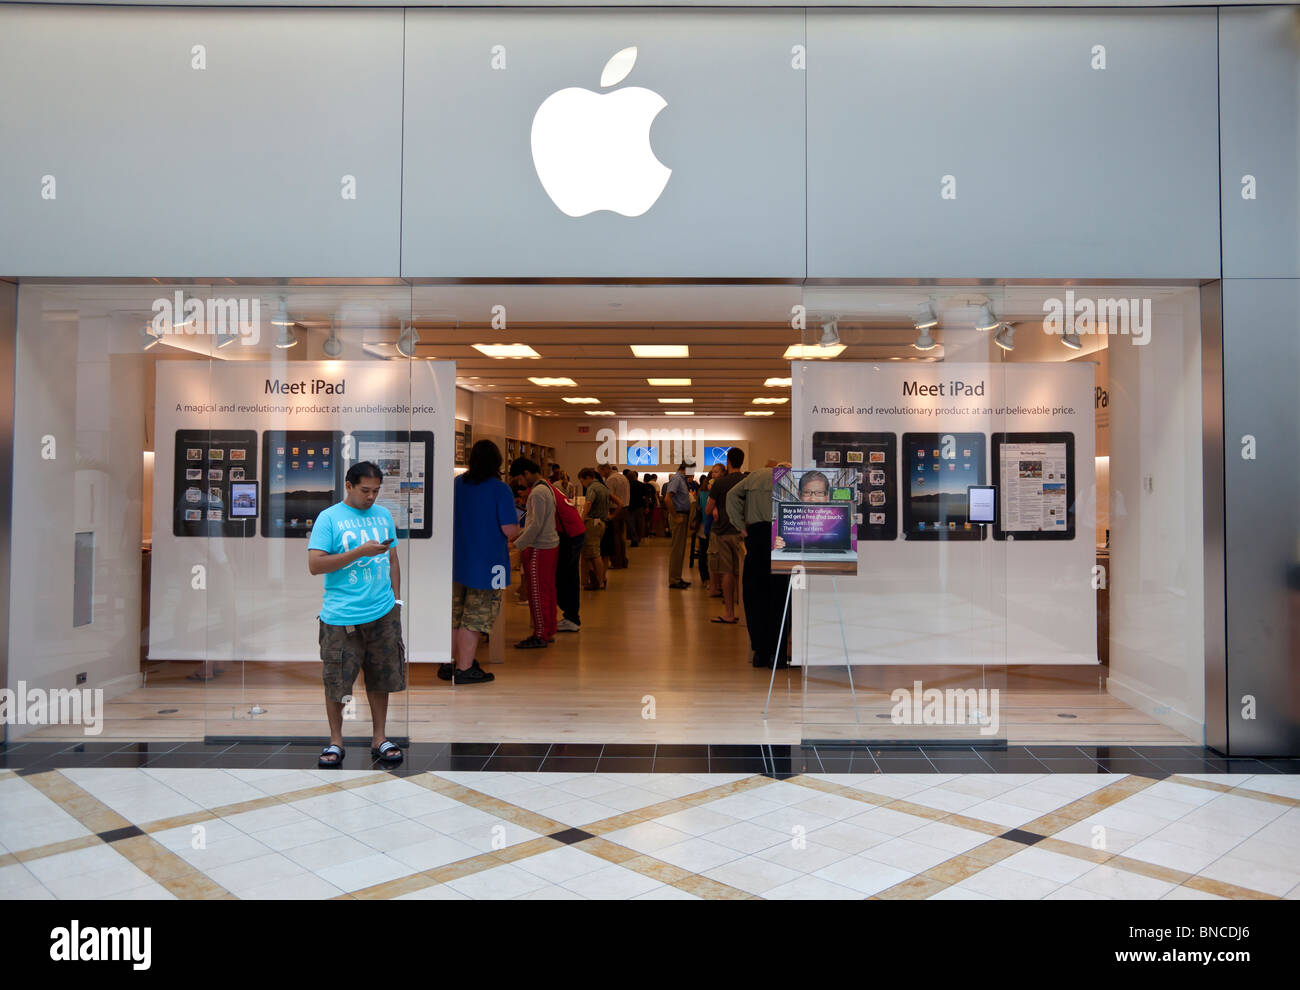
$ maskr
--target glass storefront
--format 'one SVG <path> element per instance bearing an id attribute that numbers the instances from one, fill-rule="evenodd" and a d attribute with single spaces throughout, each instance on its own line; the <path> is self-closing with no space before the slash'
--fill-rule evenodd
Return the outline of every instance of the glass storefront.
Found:
<path id="1" fill-rule="evenodd" d="M 845 577 L 818 578 L 819 557 L 807 557 L 807 592 L 795 596 L 795 631 L 810 662 L 803 697 L 805 738 L 1024 745 L 1200 742 L 1204 705 L 1200 318 L 1197 289 L 1142 285 L 1004 285 L 992 286 L 808 287 L 803 362 L 796 366 L 795 460 L 856 488 L 857 560 Z"/>
<path id="2" fill-rule="evenodd" d="M 1195 286 L 1115 285 L 253 285 L 23 284 L 18 306 L 10 682 L 52 688 L 81 675 L 108 700 L 104 732 L 127 739 L 273 739 L 315 744 L 327 734 L 317 636 L 323 577 L 308 572 L 306 551 L 318 514 L 343 496 L 348 466 L 373 461 L 385 475 L 379 500 L 393 515 L 409 690 L 391 696 L 385 731 L 397 741 L 758 742 L 844 741 L 1009 744 L 1201 743 L 1204 719 L 1201 318 Z M 752 472 L 774 468 L 776 569 L 794 582 L 787 613 L 780 576 L 760 602 L 793 639 L 790 669 L 753 661 L 755 636 L 716 627 L 702 588 L 690 600 L 656 587 L 593 603 L 565 663 L 526 667 L 508 646 L 528 630 L 524 611 L 509 603 L 479 660 L 507 660 L 494 687 L 461 689 L 434 676 L 449 654 L 451 489 L 469 445 L 480 439 L 568 474 L 603 461 L 666 481 L 687 456 L 695 478 L 738 446 Z M 344 714 L 346 739 L 369 745 L 371 710 L 359 679 Z M 10 726 L 11 738 L 67 734 L 68 727 Z M 703 546 L 696 530 L 685 575 L 698 583 Z M 746 625 L 746 593 L 736 581 L 736 611 Z M 638 651 L 671 663 L 626 663 Z"/>

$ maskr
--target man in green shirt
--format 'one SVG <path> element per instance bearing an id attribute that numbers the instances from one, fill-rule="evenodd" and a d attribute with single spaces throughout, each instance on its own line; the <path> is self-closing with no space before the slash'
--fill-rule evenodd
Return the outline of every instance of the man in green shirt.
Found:
<path id="1" fill-rule="evenodd" d="M 584 520 L 586 528 L 582 553 L 583 574 L 591 577 L 586 586 L 588 590 L 603 590 L 606 585 L 606 566 L 601 554 L 601 543 L 610 509 L 610 495 L 608 489 L 602 484 L 596 469 L 584 468 L 579 473 L 579 482 L 584 486 L 586 502 Z"/>

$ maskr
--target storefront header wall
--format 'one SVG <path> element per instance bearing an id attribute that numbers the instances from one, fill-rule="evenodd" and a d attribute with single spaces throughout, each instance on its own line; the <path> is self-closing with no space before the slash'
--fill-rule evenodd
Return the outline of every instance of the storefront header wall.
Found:
<path id="1" fill-rule="evenodd" d="M 803 41 L 803 11 L 694 12 L 602 11 L 598 12 L 412 11 L 407 18 L 403 275 L 410 276 L 581 276 L 590 274 L 653 277 L 801 277 L 804 269 L 804 73 L 791 67 L 791 49 Z M 636 59 L 624 81 L 603 87 L 602 71 L 612 56 L 633 45 Z M 612 132 L 616 116 L 632 122 L 632 133 Z M 564 173 L 584 173 L 570 193 Z M 543 141 L 563 146 L 554 153 L 541 150 Z M 655 159 L 672 172 L 664 179 Z M 604 194 L 584 195 L 607 183 Z"/>
<path id="2" fill-rule="evenodd" d="M 17 276 L 470 277 L 1215 277 L 1219 274 L 1215 10 L 657 10 L 194 10 L 2 6 L 0 21 L 0 127 L 17 137 L 0 166 L 0 273 Z M 552 94 L 571 87 L 609 98 L 638 89 L 658 93 L 664 104 L 648 127 L 652 154 L 672 173 L 644 213 L 567 215 L 542 186 L 531 149 L 533 115 Z M 626 77 L 602 87 L 602 71 L 615 52 L 634 46 L 638 54 Z M 1284 174 L 1286 141 L 1271 159 Z M 195 45 L 202 45 L 207 68 L 195 69 Z M 1255 138 L 1245 116 L 1235 132 Z M 1092 68 L 1100 44 L 1107 67 Z"/>
<path id="3" fill-rule="evenodd" d="M 1300 15 L 1295 7 L 1238 9 L 1226 9 L 1220 12 L 1220 55 L 1222 138 L 1222 185 L 1223 273 L 1225 277 L 1300 277 L 1300 122 L 1300 57 L 1296 40 Z"/>
<path id="4" fill-rule="evenodd" d="M 15 275 L 167 276 L 190 275 L 341 277 L 396 274 L 400 202 L 402 11 L 203 10 L 0 7 L 0 129 L 6 149 L 0 159 L 0 273 Z M 355 179 L 355 199 L 344 198 L 348 175 Z"/>
<path id="5" fill-rule="evenodd" d="M 923 273 L 938 277 L 1111 277 L 1140 272 L 1145 278 L 1218 275 L 1215 14 L 1209 11 L 1044 12 L 1001 11 L 809 12 L 809 277 L 907 277 Z"/>

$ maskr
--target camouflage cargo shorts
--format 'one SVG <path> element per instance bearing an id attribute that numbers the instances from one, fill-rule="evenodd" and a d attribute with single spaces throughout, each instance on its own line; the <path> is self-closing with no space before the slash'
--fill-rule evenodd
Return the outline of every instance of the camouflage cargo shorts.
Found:
<path id="1" fill-rule="evenodd" d="M 342 703 L 351 695 L 358 673 L 364 671 L 367 692 L 391 693 L 404 690 L 406 657 L 402 635 L 400 606 L 395 606 L 388 614 L 374 621 L 353 626 L 332 625 L 320 622 L 319 640 L 326 700 Z"/>
<path id="2" fill-rule="evenodd" d="M 489 635 L 499 614 L 502 601 L 502 590 L 471 588 L 453 581 L 452 629 L 464 628 Z"/>

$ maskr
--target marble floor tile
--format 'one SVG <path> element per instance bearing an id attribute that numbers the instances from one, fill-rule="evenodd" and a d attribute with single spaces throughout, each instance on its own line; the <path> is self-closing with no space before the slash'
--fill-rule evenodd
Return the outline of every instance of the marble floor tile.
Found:
<path id="1" fill-rule="evenodd" d="M 583 874 L 560 884 L 587 899 L 628 899 L 645 894 L 664 886 L 661 882 L 616 864 L 610 864 L 601 869 Z"/>
<path id="2" fill-rule="evenodd" d="M 762 895 L 767 891 L 797 879 L 804 874 L 795 870 L 756 856 L 748 856 L 706 871 L 703 875 L 732 887 L 757 895 Z"/>

